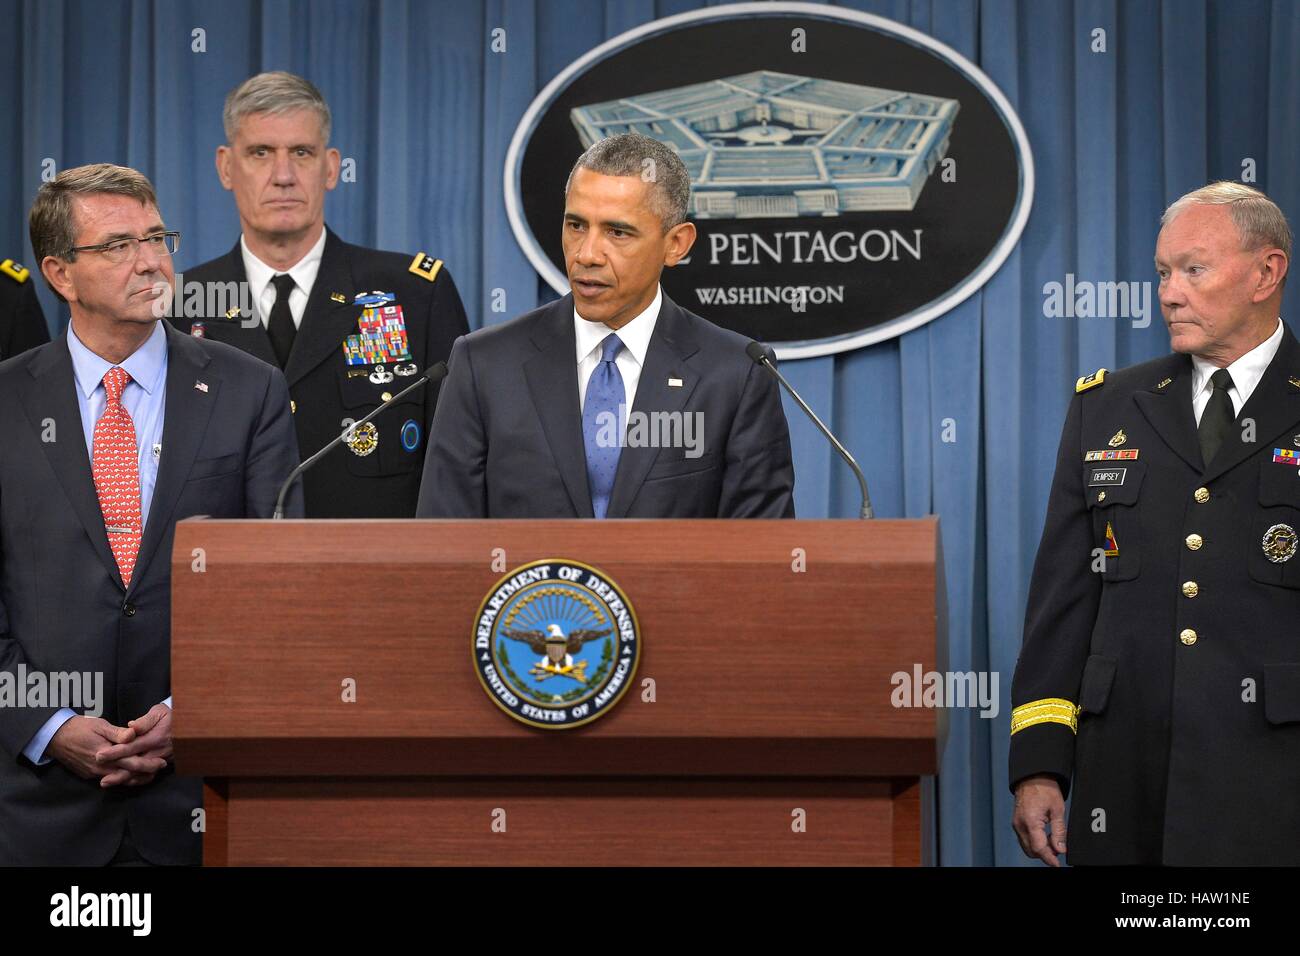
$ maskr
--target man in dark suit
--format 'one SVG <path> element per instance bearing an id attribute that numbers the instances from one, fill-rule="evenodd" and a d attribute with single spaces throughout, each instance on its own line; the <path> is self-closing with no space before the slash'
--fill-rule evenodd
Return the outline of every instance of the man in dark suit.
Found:
<path id="1" fill-rule="evenodd" d="M 1116 865 L 1300 865 L 1300 647 L 1294 624 L 1300 617 L 1300 344 L 1279 318 L 1292 243 L 1291 231 L 1278 207 L 1252 187 L 1225 181 L 1189 193 L 1166 210 L 1156 248 L 1160 301 L 1175 353 L 1110 375 L 1104 369 L 1080 380 L 1067 416 L 1028 601 L 1024 642 L 1013 680 L 1009 780 L 1016 799 L 1013 824 L 1026 854 L 1055 866 L 1067 849 L 1064 798 L 1070 792 L 1069 863 Z"/>
<path id="2" fill-rule="evenodd" d="M 133 169 L 101 164 L 66 170 L 41 188 L 30 215 L 32 245 L 47 283 L 71 307 L 71 324 L 60 339 L 0 363 L 0 470 L 0 683 L 12 690 L 0 717 L 0 865 L 197 864 L 201 851 L 196 812 L 202 807 L 201 781 L 173 774 L 169 635 L 171 553 L 175 521 L 194 515 L 234 518 L 270 516 L 279 486 L 297 462 L 287 388 L 280 371 L 227 346 L 184 336 L 162 321 L 173 276 L 171 258 L 180 237 L 165 230 L 150 181 Z M 32 693 L 32 674 L 52 688 L 60 681 L 67 694 Z M 295 491 L 288 510 L 301 516 L 301 496 Z"/>
<path id="3" fill-rule="evenodd" d="M 415 379 L 425 368 L 448 357 L 452 342 L 469 328 L 452 276 L 440 260 L 422 253 L 412 256 L 349 245 L 324 226 L 324 196 L 337 185 L 340 166 L 339 150 L 328 147 L 331 113 L 314 85 L 292 74 L 277 72 L 253 76 L 229 94 L 223 118 L 228 142 L 217 149 L 216 166 L 223 186 L 234 194 L 243 236 L 230 252 L 184 273 L 185 285 L 210 291 L 247 290 L 246 302 L 223 301 L 221 308 L 196 314 L 179 299 L 174 323 L 185 333 L 228 343 L 282 369 L 289 384 L 299 449 L 309 456 Z M 436 387 L 423 387 L 388 409 L 303 475 L 307 517 L 411 517 L 415 511 L 427 436 L 437 397 Z"/>
<path id="4" fill-rule="evenodd" d="M 0 360 L 8 358 L 49 341 L 49 332 L 27 268 L 11 259 L 4 259 L 0 264 Z"/>
<path id="5" fill-rule="evenodd" d="M 695 239 L 695 227 L 685 219 L 691 179 L 679 157 L 664 145 L 638 134 L 625 134 L 596 143 L 577 161 L 566 189 L 563 244 L 572 293 L 506 324 L 477 331 L 456 341 L 430 436 L 418 517 L 793 517 L 793 471 L 788 430 L 776 382 L 746 355 L 747 340 L 675 305 L 658 287 L 661 270 L 683 259 Z"/>

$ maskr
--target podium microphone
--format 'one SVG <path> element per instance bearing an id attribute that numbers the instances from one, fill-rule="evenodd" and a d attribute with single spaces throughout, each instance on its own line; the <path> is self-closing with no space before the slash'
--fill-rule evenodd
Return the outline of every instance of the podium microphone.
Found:
<path id="1" fill-rule="evenodd" d="M 862 500 L 860 518 L 871 519 L 874 515 L 869 498 L 867 484 L 864 474 L 852 456 L 782 375 L 769 358 L 764 347 L 757 342 L 751 341 L 746 348 L 747 355 L 757 364 L 763 367 L 772 374 L 830 442 L 838 453 L 847 463 L 854 473 L 860 486 Z"/>
<path id="2" fill-rule="evenodd" d="M 440 361 L 432 366 L 421 376 L 401 391 L 382 403 L 370 413 L 344 430 L 327 444 L 297 466 L 290 474 L 281 487 L 273 514 L 273 519 L 282 519 L 284 515 L 284 502 L 289 489 L 297 478 L 332 449 L 337 446 L 358 427 L 370 421 L 388 407 L 416 389 L 426 384 L 438 384 L 448 373 L 448 367 L 445 361 Z"/>

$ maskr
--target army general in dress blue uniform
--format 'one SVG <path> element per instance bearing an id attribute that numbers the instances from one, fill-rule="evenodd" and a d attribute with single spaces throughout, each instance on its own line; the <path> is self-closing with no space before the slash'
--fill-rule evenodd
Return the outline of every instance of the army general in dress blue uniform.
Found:
<path id="1" fill-rule="evenodd" d="M 1300 863 L 1300 560 L 1300 344 L 1280 317 L 1292 242 L 1291 230 L 1277 205 L 1249 186 L 1225 181 L 1199 189 L 1173 203 L 1163 216 L 1155 254 L 1161 306 L 1174 354 L 1117 372 L 1100 371 L 1079 380 L 1067 415 L 1029 597 L 1023 645 L 1012 686 L 1010 783 L 1016 797 L 1013 825 L 1026 853 L 1055 866 L 1067 848 L 1063 796 L 1071 796 L 1067 859 L 1070 864 L 1295 865 Z"/>
<path id="2" fill-rule="evenodd" d="M 223 119 L 228 143 L 217 149 L 216 166 L 223 186 L 234 194 L 243 234 L 231 252 L 184 273 L 185 287 L 197 282 L 208 291 L 247 282 L 251 314 L 241 314 L 238 305 L 223 313 L 180 316 L 186 299 L 178 295 L 176 325 L 193 335 L 226 342 L 283 369 L 289 384 L 299 448 L 305 458 L 415 379 L 427 367 L 448 357 L 453 341 L 468 330 L 464 309 L 449 271 L 441 261 L 421 252 L 413 257 L 343 243 L 324 223 L 324 196 L 339 180 L 340 154 L 328 146 L 331 112 L 314 85 L 290 73 L 262 73 L 244 82 L 227 97 Z M 437 390 L 426 386 L 384 411 L 371 423 L 350 431 L 344 447 L 332 451 L 303 476 L 307 517 L 413 517 Z"/>

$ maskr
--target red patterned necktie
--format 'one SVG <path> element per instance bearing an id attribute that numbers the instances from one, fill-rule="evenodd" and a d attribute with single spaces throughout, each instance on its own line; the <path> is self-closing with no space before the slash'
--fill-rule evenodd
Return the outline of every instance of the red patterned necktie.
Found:
<path id="1" fill-rule="evenodd" d="M 103 382 L 107 400 L 104 411 L 96 423 L 93 436 L 92 472 L 110 545 L 119 569 L 124 586 L 129 586 L 142 535 L 139 476 L 139 456 L 134 425 L 129 413 L 121 403 L 122 393 L 131 376 L 123 368 L 113 367 L 104 375 Z"/>

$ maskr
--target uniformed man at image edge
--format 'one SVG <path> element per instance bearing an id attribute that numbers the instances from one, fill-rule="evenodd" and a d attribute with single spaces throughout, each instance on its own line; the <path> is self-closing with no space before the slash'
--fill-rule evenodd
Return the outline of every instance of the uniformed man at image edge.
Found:
<path id="1" fill-rule="evenodd" d="M 1051 863 L 1122 865 L 1300 865 L 1300 557 L 1300 344 L 1280 318 L 1293 235 L 1280 209 L 1259 191 L 1236 182 L 1218 182 L 1182 196 L 1163 215 L 1155 252 L 1160 302 L 1174 353 L 1115 373 L 1100 370 L 1079 380 L 1066 418 L 1027 607 L 1023 646 L 1013 680 L 1009 779 L 1016 797 L 1013 826 L 1027 855 Z M 1063 798 L 1071 796 L 1067 846 Z"/>
<path id="2" fill-rule="evenodd" d="M 324 224 L 324 195 L 338 183 L 341 159 L 338 150 L 328 147 L 331 124 L 329 107 L 313 83 L 288 73 L 271 71 L 249 78 L 226 97 L 223 119 L 227 142 L 217 149 L 216 166 L 222 185 L 233 193 L 243 232 L 231 252 L 183 273 L 185 286 L 212 289 L 248 282 L 252 315 L 241 315 L 237 302 L 223 314 L 185 315 L 185 295 L 177 296 L 177 326 L 192 335 L 222 340 L 283 369 L 289 384 L 299 448 L 306 458 L 406 386 L 431 365 L 448 357 L 454 339 L 468 331 L 465 312 L 451 275 L 442 261 L 423 252 L 412 256 L 346 244 Z M 438 388 L 425 386 L 381 413 L 374 421 L 349 431 L 347 440 L 304 474 L 306 517 L 413 517 Z"/>
<path id="3" fill-rule="evenodd" d="M 6 258 L 0 261 L 0 361 L 50 341 L 49 332 L 31 279 L 30 270 L 14 260 Z"/>

